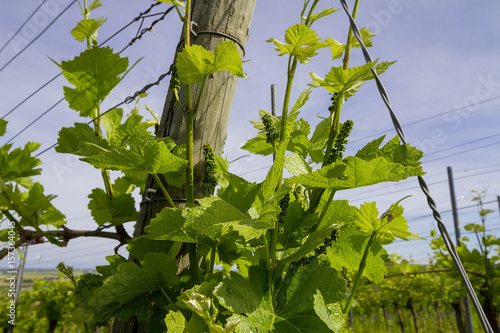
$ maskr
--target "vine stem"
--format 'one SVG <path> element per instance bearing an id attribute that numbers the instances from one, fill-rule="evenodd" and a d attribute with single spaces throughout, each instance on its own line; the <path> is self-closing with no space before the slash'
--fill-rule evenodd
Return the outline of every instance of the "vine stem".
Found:
<path id="1" fill-rule="evenodd" d="M 342 105 L 343 94 L 339 93 L 337 97 L 337 103 L 336 108 L 332 117 L 329 139 L 327 144 L 327 148 L 323 163 L 323 166 L 328 159 L 334 144 L 336 137 L 338 133 L 338 129 L 340 120 L 340 116 Z M 343 70 L 347 70 L 349 65 L 350 57 L 351 43 L 353 32 L 351 26 L 348 32 L 348 36 L 345 47 L 345 51 L 343 61 Z M 359 4 L 359 0 L 356 0 L 353 11 L 352 15 L 355 20 Z"/>
<path id="2" fill-rule="evenodd" d="M 330 130 L 326 148 L 325 155 L 323 160 L 322 167 L 327 165 L 328 160 L 332 151 L 336 138 L 339 132 L 340 117 L 342 106 L 342 100 L 343 98 L 342 93 L 339 93 L 337 97 L 337 104 L 335 110 L 330 115 L 331 120 L 330 125 Z M 346 70 L 349 65 L 351 45 L 352 36 L 353 34 L 351 26 L 348 32 L 348 36 L 345 48 L 343 63 L 343 69 Z M 311 212 L 314 212 L 324 192 L 323 188 L 318 190 L 314 191 L 311 197 L 311 201 L 310 208 Z M 352 16 L 355 20 L 359 4 L 359 0 L 356 0 L 354 7 Z"/>
<path id="3" fill-rule="evenodd" d="M 288 118 L 288 112 L 291 94 L 292 87 L 298 62 L 297 57 L 290 55 L 288 60 L 287 73 L 287 80 L 283 105 L 281 119 L 281 125 L 279 143 L 280 145 L 287 142 L 285 139 L 286 135 L 286 129 Z M 269 255 L 273 267 L 275 266 L 276 258 L 276 252 L 278 233 L 278 220 L 276 219 L 274 227 L 270 233 Z M 315 0 L 311 6 L 304 24 L 307 26 L 310 26 L 310 19 L 317 4 L 318 4 L 319 0 Z M 276 191 L 280 190 L 283 176 L 283 166 L 280 173 L 280 179 Z"/>
<path id="4" fill-rule="evenodd" d="M 191 86 L 186 84 L 186 152 L 186 156 L 188 163 L 186 173 L 186 201 L 188 207 L 194 207 L 194 157 L 193 153 L 194 147 L 194 112 L 192 105 Z M 188 243 L 188 251 L 190 263 L 190 269 L 191 281 L 193 285 L 200 284 L 201 282 L 201 277 L 198 265 L 197 244 L 195 243 Z M 184 37 L 186 46 L 190 45 L 191 8 L 192 0 L 186 0 L 186 13 L 184 25 L 185 26 Z"/>
<path id="5" fill-rule="evenodd" d="M 282 112 L 281 124 L 280 137 L 280 145 L 286 143 L 285 139 L 286 127 L 288 115 L 288 111 L 291 92 L 293 82 L 298 61 L 296 57 L 289 56 L 288 66 L 287 83 L 286 87 L 284 100 Z M 276 218 L 275 222 L 274 229 L 271 230 L 270 234 L 269 255 L 274 267 L 276 259 L 276 253 L 278 230 L 278 221 Z M 282 179 L 283 173 L 283 166 L 280 173 L 280 178 L 276 191 L 278 191 L 281 186 Z"/>
<path id="6" fill-rule="evenodd" d="M 194 138 L 193 140 L 194 132 L 194 115 L 191 111 L 186 114 L 186 133 L 187 137 L 186 148 L 186 156 L 188 163 L 186 171 L 186 197 L 188 206 L 194 206 L 194 162 L 193 164 L 194 157 L 193 153 L 194 145 Z"/>
<path id="7" fill-rule="evenodd" d="M 162 295 L 169 303 L 170 304 L 175 304 L 165 291 L 164 288 L 160 288 L 160 291 Z"/>
<path id="8" fill-rule="evenodd" d="M 288 63 L 287 81 L 284 100 L 282 112 L 281 126 L 280 137 L 280 145 L 285 138 L 287 118 L 288 118 L 288 111 L 291 92 L 293 82 L 298 61 L 299 60 L 295 57 L 290 56 Z"/>
<path id="9" fill-rule="evenodd" d="M 158 175 L 155 173 L 152 174 L 157 183 L 162 191 L 162 192 L 166 198 L 170 206 L 174 208 L 176 207 L 168 192 L 164 186 Z"/>
<path id="10" fill-rule="evenodd" d="M 348 67 L 350 56 L 351 42 L 353 34 L 352 27 L 350 26 L 348 34 L 348 38 L 346 44 L 346 49 L 343 61 L 343 68 L 345 71 Z M 353 19 L 356 19 L 357 12 L 359 4 L 359 0 L 356 0 L 354 6 L 352 15 Z"/>
<path id="11" fill-rule="evenodd" d="M 353 286 L 351 290 L 351 293 L 343 310 L 343 314 L 348 314 L 354 299 L 356 293 L 359 287 L 364 270 L 366 266 L 367 257 L 370 250 L 373 244 L 375 238 L 377 234 L 377 231 L 373 231 L 369 239 L 366 247 L 355 278 Z"/>
<path id="12" fill-rule="evenodd" d="M 327 202 L 318 220 L 312 229 L 310 233 L 311 233 L 317 230 L 325 216 L 326 216 L 326 212 L 327 212 L 330 206 L 336 191 L 331 191 Z"/>

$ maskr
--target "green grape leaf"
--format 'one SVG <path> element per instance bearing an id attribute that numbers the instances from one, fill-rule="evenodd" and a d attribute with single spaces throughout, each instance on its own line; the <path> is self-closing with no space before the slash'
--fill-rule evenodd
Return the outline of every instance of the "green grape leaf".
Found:
<path id="1" fill-rule="evenodd" d="M 176 273 L 176 260 L 162 253 L 149 253 L 145 255 L 143 267 L 139 267 L 136 263 L 132 262 L 121 263 L 118 267 L 117 273 L 104 280 L 103 286 L 97 289 L 90 301 L 90 305 L 102 306 L 114 303 L 123 304 L 140 295 L 174 285 L 178 283 L 179 279 Z"/>
<path id="2" fill-rule="evenodd" d="M 288 151 L 299 154 L 304 158 L 308 155 L 309 147 L 310 143 L 308 137 L 310 130 L 310 126 L 308 122 L 302 119 L 298 119 L 300 120 L 293 122 L 292 129 L 290 136 L 290 140 L 287 149 Z"/>
<path id="3" fill-rule="evenodd" d="M 308 88 L 302 91 L 293 107 L 288 114 L 286 127 L 285 138 L 290 139 L 289 143 L 287 145 L 287 149 L 293 152 L 293 147 L 294 143 L 291 143 L 292 139 L 291 137 L 293 131 L 297 130 L 296 136 L 303 136 L 304 132 L 307 132 L 305 140 L 308 141 L 307 136 L 310 130 L 310 126 L 307 122 L 303 121 L 296 125 L 296 120 L 300 112 L 300 108 L 302 108 L 308 100 L 311 92 L 311 88 Z M 305 139 L 297 139 L 299 143 Z M 279 125 L 281 129 L 281 119 Z M 302 149 L 304 150 L 307 148 L 303 147 Z M 304 143 L 301 144 L 305 145 Z M 279 134 L 282 135 L 282 133 Z"/>
<path id="4" fill-rule="evenodd" d="M 378 157 L 382 156 L 389 162 L 401 164 L 405 166 L 418 166 L 422 163 L 418 161 L 423 157 L 423 152 L 413 147 L 410 147 L 409 144 L 401 145 L 398 136 L 396 136 L 385 144 L 382 148 L 379 148 L 385 137 L 383 136 L 375 140 L 374 140 L 357 152 L 355 156 L 366 161 L 370 161 Z"/>
<path id="5" fill-rule="evenodd" d="M 301 155 L 294 153 L 286 156 L 285 159 L 284 167 L 292 174 L 296 176 L 297 176 L 310 173 L 312 170 L 310 166 Z"/>
<path id="6" fill-rule="evenodd" d="M 239 54 L 236 44 L 230 41 L 223 41 L 216 47 L 215 52 L 215 56 L 211 71 L 207 74 L 209 75 L 221 71 L 227 70 L 232 74 L 238 77 L 247 78 L 243 71 L 241 57 Z"/>
<path id="7" fill-rule="evenodd" d="M 344 53 L 345 45 L 332 38 L 326 38 L 325 40 L 325 44 L 326 42 L 330 48 L 332 55 L 332 60 L 338 59 L 338 58 L 342 57 L 343 53 Z"/>
<path id="8" fill-rule="evenodd" d="M 185 6 L 183 2 L 187 1 L 185 0 L 154 0 L 156 1 L 165 3 L 174 5 L 183 7 Z"/>
<path id="9" fill-rule="evenodd" d="M 227 171 L 229 165 L 227 161 L 216 155 L 217 171 L 217 175 L 216 175 L 218 183 L 221 187 L 218 191 L 218 197 L 240 210 L 241 212 L 246 213 L 251 207 L 260 188 L 260 184 L 255 183 L 251 183 L 244 179 Z"/>
<path id="10" fill-rule="evenodd" d="M 288 144 L 288 139 L 285 139 L 280 145 L 276 154 L 275 161 L 269 171 L 256 197 L 254 202 L 248 212 L 253 218 L 259 216 L 263 208 L 269 201 L 273 195 L 275 200 L 278 196 L 275 194 L 275 190 L 282 177 L 281 175 L 284 163 L 286 148 Z M 286 193 L 282 193 L 283 197 Z"/>
<path id="11" fill-rule="evenodd" d="M 0 137 L 4 135 L 6 131 L 7 125 L 8 122 L 6 120 L 2 119 L 0 119 Z"/>
<path id="12" fill-rule="evenodd" d="M 338 178 L 344 175 L 347 167 L 345 164 L 339 163 L 335 163 L 314 171 L 313 172 L 305 173 L 285 180 L 289 183 L 295 183 L 300 184 L 311 187 L 331 189 L 335 187 L 339 181 Z"/>
<path id="13" fill-rule="evenodd" d="M 255 154 L 261 155 L 265 156 L 273 154 L 274 152 L 273 146 L 269 143 L 266 142 L 267 139 L 265 134 L 263 133 L 259 133 L 256 137 L 249 139 L 241 148 Z"/>
<path id="14" fill-rule="evenodd" d="M 258 285 L 248 280 L 237 272 L 231 271 L 229 273 L 229 277 L 223 279 L 221 283 L 217 285 L 214 291 L 214 294 L 219 300 L 222 305 L 234 313 L 240 313 L 244 314 L 254 312 L 259 306 L 263 296 L 261 291 L 262 285 Z"/>
<path id="15" fill-rule="evenodd" d="M 160 291 L 154 291 L 153 292 L 142 295 L 127 302 L 114 312 L 112 317 L 121 320 L 126 320 L 135 315 L 139 323 L 144 326 L 145 332 L 164 332 L 166 328 L 164 319 L 168 312 L 163 308 L 168 305 L 168 303 Z"/>
<path id="16" fill-rule="evenodd" d="M 311 57 L 315 56 L 318 49 L 328 46 L 318 38 L 316 33 L 304 24 L 295 24 L 295 25 L 287 29 L 285 33 L 285 43 L 283 43 L 274 38 L 267 40 L 267 42 L 273 42 L 276 47 L 275 49 L 280 53 L 279 55 L 289 54 L 297 58 L 301 63 L 305 64 L 309 62 Z"/>
<path id="17" fill-rule="evenodd" d="M 182 52 L 178 53 L 177 60 L 177 64 L 176 64 L 180 80 L 186 85 L 200 82 L 211 70 L 215 55 L 211 52 L 199 45 L 186 45 Z"/>
<path id="18" fill-rule="evenodd" d="M 113 191 L 115 195 L 115 196 L 126 195 L 124 194 L 129 194 L 134 190 L 135 186 L 133 182 L 130 178 L 126 177 L 118 177 L 113 183 Z"/>
<path id="19" fill-rule="evenodd" d="M 263 234 L 269 229 L 273 228 L 274 224 L 269 222 L 266 214 L 279 214 L 280 210 L 270 212 L 269 209 L 263 209 L 261 217 L 251 219 L 236 208 L 230 205 L 221 199 L 216 197 L 207 197 L 199 200 L 199 206 L 183 210 L 170 208 L 165 209 L 154 219 L 152 219 L 150 225 L 145 229 L 149 234 L 144 237 L 153 239 L 195 243 L 196 242 L 208 242 L 212 246 L 214 241 L 218 241 L 226 234 L 236 231 L 248 241 L 258 237 Z M 271 203 L 268 207 L 274 207 Z"/>
<path id="20" fill-rule="evenodd" d="M 233 271 L 229 272 L 229 277 L 224 278 L 215 288 L 214 294 L 222 305 L 236 314 L 227 320 L 239 319 L 240 321 L 237 327 L 238 332 L 249 332 L 253 330 L 268 332 L 272 331 L 276 316 L 274 310 L 271 292 L 263 289 L 266 284 L 266 276 L 262 269 L 256 267 L 252 267 L 249 273 L 248 279 L 244 278 L 241 274 Z"/>
<path id="21" fill-rule="evenodd" d="M 345 268 L 351 271 L 357 271 L 361 261 L 370 236 L 369 234 L 363 233 L 353 225 L 346 225 L 346 227 L 342 228 L 337 239 L 333 244 L 333 247 L 327 248 L 327 254 L 331 259 L 332 267 L 340 271 Z M 387 253 L 379 243 L 375 241 L 369 251 L 363 275 L 371 281 L 379 283 L 384 279 L 385 267 L 385 263 L 381 257 Z"/>
<path id="22" fill-rule="evenodd" d="M 104 190 L 96 188 L 88 196 L 90 200 L 88 204 L 88 207 L 95 221 L 98 225 L 102 225 L 106 223 L 110 223 L 114 225 L 120 225 L 129 221 L 137 221 L 137 212 L 135 208 L 135 201 L 130 193 L 116 195 L 114 199 L 109 199 L 109 198 Z"/>
<path id="23" fill-rule="evenodd" d="M 152 174 L 163 174 L 167 183 L 172 186 L 181 187 L 185 181 L 185 172 L 187 165 L 187 161 L 176 156 L 171 153 L 162 140 L 150 139 L 148 140 L 140 140 L 134 141 L 134 144 L 130 146 L 130 149 L 119 147 L 99 155 L 90 156 L 82 159 L 97 168 L 103 169 L 120 170 L 136 170 L 145 171 Z"/>
<path id="24" fill-rule="evenodd" d="M 310 16 L 309 21 L 309 25 L 310 25 L 319 19 L 327 16 L 339 10 L 340 9 L 331 8 L 327 8 L 323 10 Z"/>
<path id="25" fill-rule="evenodd" d="M 119 265 L 128 262 L 128 260 L 123 257 L 119 255 L 112 255 L 105 258 L 108 261 L 109 265 L 106 265 L 96 266 L 96 271 L 101 274 L 103 279 L 105 279 L 117 273 Z"/>
<path id="26" fill-rule="evenodd" d="M 87 116 L 96 117 L 96 107 L 125 76 L 119 76 L 126 71 L 129 63 L 127 58 L 122 58 L 109 47 L 104 48 L 94 48 L 86 50 L 72 60 L 68 61 L 62 61 L 60 65 L 55 62 L 61 69 L 64 76 L 76 88 L 64 87 L 64 95 L 69 104 L 70 108 L 80 112 L 80 116 L 86 117 Z"/>
<path id="27" fill-rule="evenodd" d="M 36 182 L 31 187 L 28 192 L 23 194 L 21 202 L 16 202 L 15 196 L 10 198 L 18 209 L 24 213 L 20 221 L 20 224 L 26 226 L 32 226 L 34 222 L 38 225 L 51 225 L 56 227 L 60 227 L 67 222 L 65 222 L 65 215 L 63 214 L 53 206 L 51 202 L 57 196 L 53 195 L 48 195 L 44 194 L 44 188 L 40 183 Z"/>
<path id="28" fill-rule="evenodd" d="M 382 182 L 403 180 L 411 176 L 417 176 L 423 174 L 422 168 L 415 166 L 405 166 L 395 163 L 391 163 L 381 156 L 370 161 L 365 161 L 356 157 L 349 156 L 339 163 L 335 163 L 307 174 L 294 177 L 286 180 L 290 183 L 298 183 L 307 186 L 325 188 L 332 190 L 343 190 L 376 184 Z"/>
<path id="29" fill-rule="evenodd" d="M 396 237 L 404 240 L 419 239 L 423 239 L 413 232 L 409 232 L 407 223 L 403 215 L 403 207 L 399 205 L 399 202 L 393 204 L 379 219 L 378 214 L 378 210 L 375 203 L 364 203 L 359 209 L 354 219 L 355 225 L 359 227 L 361 231 L 367 234 L 377 233 L 377 240 L 384 242 L 390 242 L 396 239 Z"/>
<path id="30" fill-rule="evenodd" d="M 347 316 L 343 314 L 342 308 L 339 303 L 334 303 L 329 305 L 325 304 L 325 301 L 320 291 L 316 289 L 316 294 L 314 294 L 314 309 L 319 318 L 325 323 L 332 332 L 339 333 L 343 331 Z"/>
<path id="31" fill-rule="evenodd" d="M 119 108 L 111 111 L 105 114 L 101 117 L 101 123 L 105 130 L 108 141 L 110 147 L 124 147 L 135 141 L 147 140 L 152 134 L 146 130 L 150 126 L 142 120 L 143 116 L 137 115 L 130 115 L 123 124 L 121 123 L 123 116 L 123 110 Z"/>
<path id="32" fill-rule="evenodd" d="M 221 71 L 226 70 L 239 77 L 245 77 L 242 67 L 242 62 L 236 46 L 232 41 L 224 41 L 217 46 L 214 54 L 199 45 L 193 45 L 187 46 L 178 54 L 177 61 L 177 68 L 180 80 L 186 85 L 200 82 L 205 77 L 211 74 Z"/>
<path id="33" fill-rule="evenodd" d="M 184 210 L 180 208 L 165 208 L 157 215 L 144 230 L 148 233 L 142 237 L 159 240 L 167 240 L 181 242 L 196 243 L 197 241 L 196 235 L 191 235 L 190 230 L 187 229 L 186 220 L 183 214 Z"/>
<path id="34" fill-rule="evenodd" d="M 302 91 L 293 107 L 290 111 L 288 121 L 294 120 L 297 118 L 299 109 L 303 107 L 309 99 L 311 92 L 311 88 L 308 88 Z"/>
<path id="35" fill-rule="evenodd" d="M 338 276 L 337 271 L 330 267 L 319 265 L 316 259 L 308 264 L 300 267 L 296 270 L 289 271 L 285 279 L 283 290 L 279 291 L 283 294 L 282 299 L 278 299 L 277 313 L 280 319 L 275 324 L 277 331 L 289 332 L 302 332 L 306 331 L 317 332 L 331 332 L 327 325 L 318 317 L 315 311 L 311 311 L 314 307 L 314 296 L 319 289 L 323 297 L 324 303 L 329 304 L 336 303 L 344 299 L 348 293 L 347 284 L 346 280 Z"/>
<path id="36" fill-rule="evenodd" d="M 73 36 L 77 41 L 82 42 L 87 38 L 91 41 L 91 43 L 97 39 L 98 33 L 99 28 L 103 25 L 106 20 L 102 17 L 98 19 L 85 19 L 80 21 L 77 25 L 71 32 Z"/>
<path id="37" fill-rule="evenodd" d="M 465 230 L 471 232 L 481 232 L 485 231 L 485 227 L 481 225 L 473 223 L 468 223 L 470 224 L 466 224 L 464 227 Z"/>
<path id="38" fill-rule="evenodd" d="M 334 230 L 335 226 L 343 223 L 347 224 L 352 223 L 355 212 L 355 208 L 349 205 L 347 200 L 334 200 L 330 205 L 319 225 L 310 234 L 297 251 L 295 251 L 290 255 L 286 252 L 283 253 L 282 262 L 283 265 L 289 262 L 295 261 L 307 255 L 325 241 L 325 239 L 330 237 L 333 230 Z"/>
<path id="39" fill-rule="evenodd" d="M 247 182 L 247 181 L 233 174 L 228 173 L 231 177 L 231 179 L 228 186 L 223 188 L 219 189 L 217 194 L 220 198 L 236 208 L 242 213 L 246 213 L 251 206 L 254 201 L 257 194 L 260 188 L 259 184 Z"/>
<path id="40" fill-rule="evenodd" d="M 100 0 L 95 0 L 89 5 L 88 10 L 91 11 L 99 7 L 103 6 L 103 5 Z"/>
<path id="41" fill-rule="evenodd" d="M 169 332 L 176 333 L 184 333 L 186 329 L 187 321 L 183 315 L 183 314 L 177 311 L 169 311 L 166 316 L 164 321 L 167 327 L 167 331 Z M 162 0 L 158 0 L 156 1 L 160 1 Z"/>
<path id="42" fill-rule="evenodd" d="M 23 149 L 19 148 L 10 151 L 12 144 L 6 144 L 0 147 L 0 176 L 3 180 L 4 183 L 15 180 L 16 179 L 38 175 L 41 173 L 41 169 L 35 168 L 43 163 L 38 158 L 30 156 L 34 151 L 40 147 L 39 143 L 28 142 Z"/>
<path id="43" fill-rule="evenodd" d="M 324 158 L 324 150 L 326 146 L 328 140 L 330 128 L 330 118 L 325 118 L 317 125 L 310 140 L 309 153 L 312 160 L 316 163 L 322 163 Z"/>
<path id="44" fill-rule="evenodd" d="M 168 254 L 169 257 L 174 258 L 177 254 L 180 247 L 181 243 L 167 242 L 160 240 L 150 239 L 142 236 L 131 239 L 127 243 L 127 249 L 132 256 L 140 261 L 143 261 L 147 253 L 161 253 Z"/>
<path id="45" fill-rule="evenodd" d="M 375 35 L 371 33 L 371 31 L 370 30 L 366 28 L 362 28 L 360 31 L 363 42 L 366 48 L 367 47 L 372 47 L 373 45 L 372 41 L 371 40 Z M 351 39 L 351 46 L 354 47 L 359 48 L 361 47 L 356 37 L 353 35 Z"/>
<path id="46" fill-rule="evenodd" d="M 75 123 L 73 127 L 67 128 L 63 128 L 59 131 L 59 135 L 55 149 L 58 153 L 68 153 L 83 156 L 90 156 L 99 154 L 109 150 L 108 142 L 103 138 L 95 134 L 95 132 L 88 124 L 82 123 Z"/>
<path id="47" fill-rule="evenodd" d="M 278 234 L 278 243 L 282 246 L 284 255 L 288 254 L 291 249 L 300 247 L 304 238 L 309 235 L 309 231 L 316 222 L 318 217 L 317 214 L 311 214 L 309 209 L 304 208 L 301 202 L 292 198 L 288 207 L 288 211 L 283 220 L 283 232 Z"/>
<path id="48" fill-rule="evenodd" d="M 313 87 L 323 87 L 327 89 L 330 94 L 337 92 L 341 97 L 340 103 L 345 103 L 346 100 L 354 95 L 364 83 L 365 81 L 373 79 L 374 77 L 371 71 L 372 68 L 376 68 L 377 74 L 382 74 L 386 69 L 395 62 L 383 62 L 377 65 L 377 60 L 358 67 L 347 68 L 345 70 L 341 67 L 332 67 L 329 73 L 325 77 L 324 79 L 314 73 L 310 73 L 311 77 L 313 80 L 309 85 Z"/>

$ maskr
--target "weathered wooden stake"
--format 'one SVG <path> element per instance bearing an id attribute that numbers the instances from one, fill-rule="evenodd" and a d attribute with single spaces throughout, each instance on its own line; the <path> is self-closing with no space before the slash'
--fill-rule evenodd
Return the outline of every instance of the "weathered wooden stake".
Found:
<path id="1" fill-rule="evenodd" d="M 195 197 L 199 198 L 203 196 L 201 185 L 204 174 L 203 145 L 209 142 L 216 154 L 221 154 L 226 136 L 228 123 L 236 88 L 238 78 L 226 71 L 216 73 L 207 79 L 199 108 L 195 118 L 194 141 L 194 167 Z M 257 0 L 193 0 L 192 7 L 192 44 L 198 44 L 213 52 L 218 44 L 225 40 L 233 40 L 238 46 L 240 55 L 244 56 L 244 48 L 248 39 L 250 26 L 255 6 Z M 169 137 L 173 139 L 179 144 L 186 143 L 185 124 L 185 118 L 183 113 L 176 105 L 172 91 L 168 91 L 160 124 L 157 135 L 161 137 Z M 144 196 L 152 200 L 142 202 L 134 234 L 134 238 L 142 235 L 150 220 L 167 205 L 166 201 L 157 200 L 163 196 L 158 189 L 157 193 L 145 192 Z M 133 316 L 129 320 L 121 322 L 115 321 L 112 332 L 119 333 L 144 332 L 143 328 L 138 325 L 136 320 Z M 169 193 L 176 204 L 182 205 L 185 198 L 185 190 L 167 186 Z M 146 189 L 157 189 L 152 177 L 148 177 Z M 195 86 L 192 90 L 192 96 L 197 96 L 200 86 Z M 185 100 L 184 90 L 180 90 L 179 97 L 181 101 Z M 188 264 L 184 260 L 177 265 L 184 266 Z M 181 42 L 177 51 L 182 49 Z"/>

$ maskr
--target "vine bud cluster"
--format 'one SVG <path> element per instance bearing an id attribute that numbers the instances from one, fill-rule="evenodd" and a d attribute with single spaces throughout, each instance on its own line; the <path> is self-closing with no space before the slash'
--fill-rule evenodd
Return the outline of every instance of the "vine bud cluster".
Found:
<path id="1" fill-rule="evenodd" d="M 203 180 L 203 192 L 205 196 L 209 196 L 209 195 L 213 194 L 214 190 L 217 185 L 217 180 L 215 175 L 216 171 L 216 167 L 215 156 L 212 148 L 210 144 L 205 144 L 203 147 L 203 152 L 205 160 L 205 174 Z"/>
<path id="2" fill-rule="evenodd" d="M 279 134 L 274 124 L 272 116 L 268 113 L 267 112 L 263 114 L 261 118 L 263 123 L 265 127 L 266 137 L 266 142 L 268 143 L 272 143 L 279 138 Z"/>
<path id="3" fill-rule="evenodd" d="M 345 150 L 345 146 L 348 142 L 347 138 L 350 134 L 352 130 L 353 126 L 352 120 L 348 120 L 342 124 L 339 132 L 335 140 L 334 147 L 333 147 L 331 155 L 329 156 L 327 164 L 331 164 L 337 162 L 343 158 L 343 153 Z"/>

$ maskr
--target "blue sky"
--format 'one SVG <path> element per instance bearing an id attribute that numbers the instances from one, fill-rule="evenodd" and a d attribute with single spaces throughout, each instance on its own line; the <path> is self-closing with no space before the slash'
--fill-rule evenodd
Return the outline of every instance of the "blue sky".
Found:
<path id="1" fill-rule="evenodd" d="M 498 17 L 500 6 L 499 2 L 433 1 L 394 0 L 361 2 L 357 22 L 360 27 L 369 27 L 376 35 L 369 53 L 383 61 L 398 60 L 381 78 L 387 89 L 395 110 L 404 126 L 408 142 L 426 153 L 423 166 L 430 189 L 453 237 L 450 198 L 446 170 L 447 165 L 453 168 L 461 225 L 477 221 L 477 210 L 471 206 L 471 190 L 488 190 L 486 198 L 487 208 L 494 210 L 487 223 L 493 233 L 500 236 L 500 226 L 497 197 L 500 193 L 500 157 L 498 153 L 500 138 L 500 66 L 500 24 Z M 286 75 L 286 58 L 278 56 L 266 40 L 273 37 L 284 41 L 284 31 L 299 20 L 302 0 L 259 0 L 257 4 L 247 45 L 244 69 L 250 80 L 239 80 L 224 152 L 230 161 L 247 153 L 239 148 L 256 133 L 249 121 L 258 119 L 258 109 L 270 110 L 270 85 L 277 84 L 278 106 L 282 103 Z M 84 49 L 85 45 L 74 40 L 69 32 L 82 17 L 75 3 L 37 40 L 0 73 L 0 116 L 4 115 L 37 88 L 58 74 L 58 69 L 47 57 L 59 61 L 72 58 Z M 59 196 L 53 202 L 67 217 L 71 229 L 90 229 L 95 227 L 87 209 L 88 195 L 94 187 L 102 187 L 99 172 L 70 156 L 57 154 L 52 150 L 40 156 L 44 164 L 43 174 L 38 179 L 48 192 Z M 132 61 L 145 57 L 109 97 L 105 107 L 111 107 L 166 72 L 171 64 L 181 26 L 174 12 L 122 54 Z M 348 199 L 357 206 L 366 201 L 377 201 L 382 212 L 392 203 L 407 195 L 413 195 L 403 202 L 411 229 L 426 238 L 435 226 L 415 178 L 404 181 L 339 193 L 337 198 Z M 371 80 L 343 108 L 342 120 L 353 119 L 354 126 L 347 152 L 354 153 L 369 141 L 385 133 L 391 138 L 395 135 L 388 113 Z M 98 239 L 73 239 L 65 250 L 48 244 L 29 247 L 27 268 L 53 267 L 61 260 L 80 269 L 106 263 L 103 256 L 112 254 L 115 243 Z M 7 134 L 0 139 L 2 145 L 62 97 L 63 78 L 59 78 L 5 118 L 9 122 Z M 63 102 L 15 139 L 15 146 L 21 146 L 30 141 L 41 142 L 43 150 L 56 142 L 58 130 L 82 119 Z M 48 0 L 20 33 L 0 54 L 0 68 L 49 24 L 72 1 L 66 0 Z M 104 6 L 92 13 L 94 18 L 105 16 L 107 20 L 100 32 L 99 41 L 103 41 L 149 7 L 152 1 L 102 0 Z M 4 44 L 42 1 L 3 2 L 0 14 L 0 47 Z M 293 92 L 294 99 L 307 86 L 310 71 L 324 76 L 332 66 L 339 66 L 324 49 L 309 65 L 299 66 Z M 313 26 L 321 38 L 331 37 L 345 43 L 348 28 L 346 14 L 341 10 Z M 261 181 L 265 176 L 265 167 L 271 165 L 271 159 L 253 156 L 243 158 L 231 165 L 232 171 L 252 181 Z M 315 89 L 300 116 L 316 125 L 320 116 L 326 116 L 329 99 L 326 91 Z M 397 252 L 420 263 L 427 262 L 429 249 L 425 240 L 405 243 L 398 242 L 388 247 L 389 252 Z M 160 86 L 152 88 L 148 97 L 139 104 L 148 104 L 157 113 L 161 113 L 168 84 L 168 78 Z M 125 47 L 140 27 L 136 23 L 111 40 L 109 45 L 117 51 Z M 319 8 L 332 7 L 341 8 L 338 1 L 321 0 Z M 354 51 L 351 65 L 361 65 L 364 61 L 359 51 Z M 152 13 L 167 9 L 167 5 L 160 5 Z M 149 25 L 154 17 L 143 23 Z"/>

